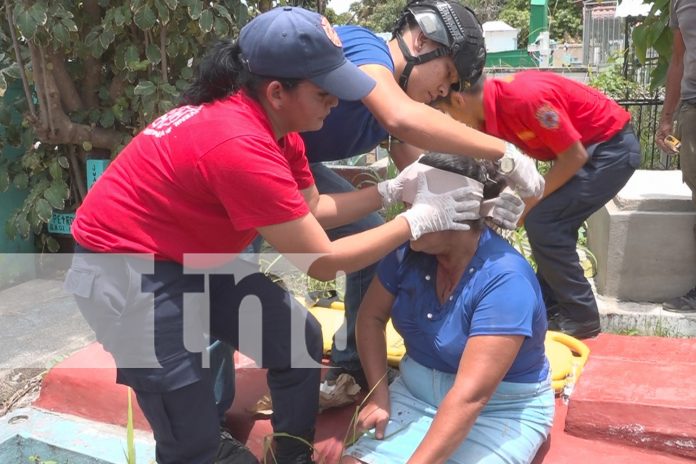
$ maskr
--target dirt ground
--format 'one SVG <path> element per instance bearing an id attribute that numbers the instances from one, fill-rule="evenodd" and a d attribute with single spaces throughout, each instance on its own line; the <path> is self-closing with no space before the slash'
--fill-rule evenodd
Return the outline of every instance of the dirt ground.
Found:
<path id="1" fill-rule="evenodd" d="M 9 412 L 15 409 L 29 406 L 38 396 L 40 390 L 41 382 L 46 371 L 42 369 L 30 368 L 24 368 L 26 369 L 0 370 L 0 417 L 4 416 Z"/>

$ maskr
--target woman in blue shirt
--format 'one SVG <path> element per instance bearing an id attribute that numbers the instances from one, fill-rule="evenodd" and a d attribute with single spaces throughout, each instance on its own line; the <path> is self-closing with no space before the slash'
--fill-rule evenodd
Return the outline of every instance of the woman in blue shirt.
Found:
<path id="1" fill-rule="evenodd" d="M 547 328 L 546 312 L 538 283 L 532 268 L 507 242 L 479 220 L 471 223 L 471 230 L 426 234 L 397 249 L 383 260 L 360 308 L 356 332 L 359 352 L 372 393 L 358 417 L 358 430 L 373 429 L 348 449 L 341 462 L 345 464 L 361 463 L 529 463 L 549 434 L 554 414 L 554 398 L 549 379 L 549 365 L 544 353 L 544 339 Z M 504 185 L 493 164 L 450 155 L 430 154 L 421 158 L 420 163 L 468 177 L 483 184 L 483 200 L 498 196 Z M 400 365 L 401 377 L 390 386 L 385 382 L 386 362 L 385 325 L 390 316 L 405 342 L 406 354 Z"/>

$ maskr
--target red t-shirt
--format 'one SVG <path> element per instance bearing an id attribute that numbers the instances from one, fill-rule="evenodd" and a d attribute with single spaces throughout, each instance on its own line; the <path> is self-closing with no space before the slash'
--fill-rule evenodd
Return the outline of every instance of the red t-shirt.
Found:
<path id="1" fill-rule="evenodd" d="M 301 191 L 314 183 L 304 152 L 304 144 L 298 134 L 292 133 L 276 141 L 269 121 L 260 104 L 240 91 L 229 98 L 205 105 L 179 107 L 158 118 L 131 141 L 94 185 L 78 210 L 72 229 L 73 236 L 79 244 L 93 251 L 117 253 L 150 253 L 157 258 L 181 262 L 183 253 L 235 253 L 244 249 L 256 236 L 256 228 L 291 221 L 310 213 Z"/>
<path id="2" fill-rule="evenodd" d="M 534 158 L 541 160 L 552 160 L 578 140 L 585 146 L 610 140 L 630 121 L 631 115 L 614 101 L 600 92 L 586 85 L 551 72 L 533 71 L 524 71 L 505 78 L 492 79 L 485 82 L 483 96 L 485 120 L 485 132 L 511 142 Z"/>

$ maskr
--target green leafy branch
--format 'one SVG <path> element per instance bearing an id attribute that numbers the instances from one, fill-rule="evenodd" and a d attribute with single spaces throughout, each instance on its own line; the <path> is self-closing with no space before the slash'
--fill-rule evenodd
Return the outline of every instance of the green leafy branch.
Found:
<path id="1" fill-rule="evenodd" d="M 654 50 L 657 55 L 657 64 L 651 73 L 651 79 L 650 88 L 652 92 L 665 84 L 667 70 L 671 56 L 673 35 L 669 25 L 669 16 L 670 0 L 655 0 L 651 9 L 644 21 L 633 29 L 632 38 L 636 53 L 636 56 L 641 64 L 645 65 L 648 59 L 650 50 Z"/>

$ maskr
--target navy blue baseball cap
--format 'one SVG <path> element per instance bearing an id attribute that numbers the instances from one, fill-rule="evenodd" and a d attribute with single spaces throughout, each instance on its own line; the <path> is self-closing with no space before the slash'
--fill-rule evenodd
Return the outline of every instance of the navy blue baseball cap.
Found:
<path id="1" fill-rule="evenodd" d="M 309 80 L 324 90 L 344 100 L 359 100 L 366 96 L 376 85 L 374 80 L 345 58 L 341 42 L 335 31 L 326 18 L 319 14 L 297 7 L 278 7 L 256 17 L 241 29 L 239 40 L 242 56 L 250 72 L 262 76 Z"/>

